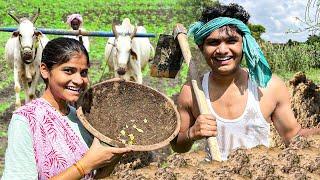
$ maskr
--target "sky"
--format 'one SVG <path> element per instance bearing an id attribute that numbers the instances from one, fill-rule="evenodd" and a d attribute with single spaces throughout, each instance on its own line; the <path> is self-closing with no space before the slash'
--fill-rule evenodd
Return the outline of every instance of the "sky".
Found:
<path id="1" fill-rule="evenodd" d="M 296 18 L 304 19 L 305 15 L 305 11 L 307 0 L 220 0 L 219 2 L 222 4 L 236 3 L 244 7 L 248 11 L 251 16 L 249 22 L 255 24 L 262 24 L 266 29 L 266 33 L 262 34 L 262 39 L 276 43 L 284 43 L 291 39 L 297 41 L 303 42 L 307 40 L 309 32 L 293 33 L 285 33 L 290 30 L 297 31 L 299 28 L 304 27 L 304 24 L 299 22 Z M 313 8 L 311 12 L 315 12 L 315 8 Z"/>

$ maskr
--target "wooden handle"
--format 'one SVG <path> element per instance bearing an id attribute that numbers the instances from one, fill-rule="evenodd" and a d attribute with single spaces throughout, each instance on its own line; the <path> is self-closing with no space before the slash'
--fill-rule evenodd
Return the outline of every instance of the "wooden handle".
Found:
<path id="1" fill-rule="evenodd" d="M 200 114 L 210 114 L 210 112 L 208 106 L 206 102 L 206 99 L 202 89 L 202 85 L 200 83 L 200 79 L 196 71 L 196 69 L 195 65 L 193 61 L 191 61 L 192 57 L 187 38 L 187 36 L 186 32 L 181 32 L 177 34 L 177 38 L 183 55 L 185 61 L 189 68 L 189 73 L 191 80 L 192 86 L 196 99 L 200 112 Z M 211 157 L 215 160 L 220 161 L 221 161 L 221 155 L 219 150 L 217 141 L 216 137 L 210 137 L 206 139 L 208 140 L 207 141 Z M 184 30 L 185 29 L 182 24 L 177 24 L 177 28 Z"/>
<path id="2" fill-rule="evenodd" d="M 200 112 L 200 114 L 211 114 L 211 113 L 207 104 L 204 92 L 203 93 L 202 87 L 199 83 L 200 81 L 198 80 L 197 82 L 194 78 L 190 81 L 192 82 L 192 86 L 197 102 Z M 210 153 L 212 159 L 219 161 L 221 161 L 221 155 L 218 144 L 217 139 L 217 138 L 212 136 L 212 137 L 207 138 L 207 141 Z M 191 60 L 191 64 L 193 64 L 192 62 Z M 190 70 L 191 72 L 191 67 Z"/>

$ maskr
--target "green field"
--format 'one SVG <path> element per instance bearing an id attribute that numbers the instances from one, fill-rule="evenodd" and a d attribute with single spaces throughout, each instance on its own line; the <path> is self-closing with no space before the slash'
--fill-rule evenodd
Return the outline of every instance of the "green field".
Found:
<path id="1" fill-rule="evenodd" d="M 150 40 L 155 47 L 160 34 L 170 34 L 174 25 L 178 22 L 183 23 L 186 27 L 197 19 L 201 8 L 201 1 L 189 0 L 136 0 L 132 1 L 118 0 L 98 0 L 92 1 L 78 0 L 80 1 L 54 0 L 28 0 L 24 1 L 16 0 L 9 0 L 5 1 L 0 1 L 0 27 L 14 27 L 18 24 L 6 13 L 11 10 L 17 17 L 31 17 L 36 11 L 39 6 L 41 9 L 40 15 L 36 23 L 36 27 L 62 29 L 69 29 L 65 22 L 67 15 L 74 13 L 79 13 L 83 15 L 84 21 L 84 29 L 91 31 L 111 31 L 111 26 L 113 21 L 118 22 L 125 18 L 130 18 L 133 24 L 144 25 L 149 33 L 155 33 L 157 37 Z M 319 44 L 308 45 L 304 44 L 300 45 L 281 47 L 281 48 L 265 43 L 263 49 L 274 71 L 286 80 L 290 79 L 296 71 L 304 71 L 308 77 L 318 84 L 320 83 L 320 69 L 319 56 L 320 48 Z M 0 71 L 0 114 L 3 114 L 14 103 L 13 76 L 13 72 L 7 65 L 3 56 L 5 43 L 11 34 L 6 32 L 0 32 Z M 109 77 L 104 58 L 104 49 L 107 38 L 92 37 L 90 40 L 90 55 L 92 66 L 90 70 L 90 78 L 93 84 Z M 184 66 L 179 75 L 179 77 L 173 80 L 167 80 L 152 78 L 148 78 L 148 67 L 144 71 L 144 78 L 148 79 L 148 85 L 152 86 L 156 88 L 170 96 L 178 93 L 182 84 L 187 80 L 187 68 Z M 1 126 L 0 131 L 0 138 L 6 138 L 6 126 Z M 3 145 L 0 149 L 0 157 L 3 157 Z M 49 40 L 57 36 L 49 35 Z M 4 121 L 2 115 L 0 121 Z M 193 42 L 190 46 L 194 47 Z M 196 59 L 202 59 L 197 56 Z"/>

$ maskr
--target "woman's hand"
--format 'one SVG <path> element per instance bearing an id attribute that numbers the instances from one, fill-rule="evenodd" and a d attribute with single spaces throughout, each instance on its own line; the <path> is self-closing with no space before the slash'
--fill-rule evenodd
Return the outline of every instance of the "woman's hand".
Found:
<path id="1" fill-rule="evenodd" d="M 211 115 L 199 115 L 196 120 L 194 125 L 189 129 L 188 136 L 190 139 L 191 140 L 196 140 L 200 139 L 204 137 L 209 137 L 216 136 L 217 134 L 217 126 L 216 119 Z"/>
<path id="2" fill-rule="evenodd" d="M 90 173 L 92 170 L 97 169 L 104 166 L 113 166 L 119 161 L 121 156 L 125 153 L 132 151 L 131 149 L 126 147 L 122 148 L 111 147 L 101 144 L 99 140 L 95 137 L 91 146 L 82 159 L 80 160 L 79 161 L 83 168 L 86 174 Z"/>

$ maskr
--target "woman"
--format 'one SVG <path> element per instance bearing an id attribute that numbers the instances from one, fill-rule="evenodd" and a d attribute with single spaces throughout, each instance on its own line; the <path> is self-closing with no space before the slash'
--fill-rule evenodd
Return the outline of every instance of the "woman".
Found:
<path id="1" fill-rule="evenodd" d="M 45 90 L 42 96 L 23 106 L 14 112 L 8 130 L 8 145 L 5 157 L 5 167 L 2 179 L 79 179 L 83 177 L 90 180 L 95 175 L 99 175 L 95 169 L 106 166 L 112 168 L 122 154 L 131 151 L 127 148 L 120 148 L 108 147 L 101 144 L 98 139 L 94 138 L 88 133 L 79 120 L 73 107 L 67 104 L 77 101 L 81 92 L 85 90 L 89 82 L 88 76 L 89 60 L 88 54 L 85 48 L 79 41 L 68 38 L 57 38 L 49 42 L 44 49 L 42 56 L 42 61 L 40 67 L 40 72 L 46 86 Z"/>

